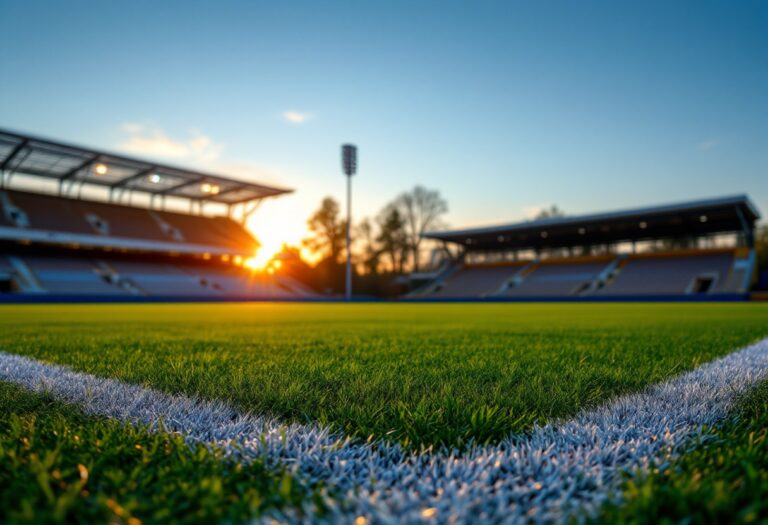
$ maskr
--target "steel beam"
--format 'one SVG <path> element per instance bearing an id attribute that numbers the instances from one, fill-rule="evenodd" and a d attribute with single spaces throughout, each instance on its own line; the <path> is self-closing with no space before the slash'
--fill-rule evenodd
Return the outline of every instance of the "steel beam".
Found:
<path id="1" fill-rule="evenodd" d="M 10 153 L 3 161 L 0 165 L 0 171 L 5 171 L 8 167 L 13 159 L 19 154 L 22 149 L 28 145 L 29 141 L 28 139 L 24 139 L 18 144 L 16 146 Z"/>

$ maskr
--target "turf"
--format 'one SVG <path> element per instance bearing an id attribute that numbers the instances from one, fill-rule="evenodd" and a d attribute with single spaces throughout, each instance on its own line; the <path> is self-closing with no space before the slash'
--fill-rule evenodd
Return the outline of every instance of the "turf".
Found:
<path id="1" fill-rule="evenodd" d="M 672 465 L 665 465 L 645 475 L 641 474 L 627 481 L 621 499 L 606 506 L 596 523 L 657 524 L 694 523 L 701 524 L 726 523 L 768 523 L 768 381 L 743 399 L 732 420 L 718 429 L 712 439 L 699 444 Z"/>
<path id="2" fill-rule="evenodd" d="M 168 391 L 198 394 L 206 398 L 225 399 L 242 408 L 297 421 L 320 421 L 352 435 L 397 440 L 411 446 L 437 445 L 462 446 L 470 441 L 495 442 L 511 432 L 525 431 L 534 423 L 565 416 L 690 369 L 703 362 L 768 335 L 768 305 L 750 304 L 259 304 L 185 305 L 89 305 L 5 306 L 0 309 L 0 349 L 65 364 L 87 372 L 150 385 Z"/>
<path id="3" fill-rule="evenodd" d="M 144 429 L 84 415 L 77 409 L 0 382 L 0 522 L 5 524 L 38 523 L 108 523 L 134 525 L 158 523 L 199 523 L 244 522 L 263 514 L 266 510 L 297 506 L 313 494 L 302 488 L 289 472 L 267 469 L 258 459 L 246 465 L 227 459 L 219 449 L 198 445 L 192 448 L 180 437 L 163 433 L 150 433 Z"/>

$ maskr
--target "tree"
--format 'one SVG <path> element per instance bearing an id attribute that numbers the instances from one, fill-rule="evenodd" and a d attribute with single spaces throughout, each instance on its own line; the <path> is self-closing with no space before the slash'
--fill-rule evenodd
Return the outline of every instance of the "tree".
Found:
<path id="1" fill-rule="evenodd" d="M 286 275 L 312 288 L 318 288 L 319 284 L 312 267 L 302 258 L 299 246 L 294 246 L 284 243 L 281 248 L 280 252 L 273 257 L 274 261 L 279 261 L 280 265 L 276 268 L 281 275 Z"/>
<path id="2" fill-rule="evenodd" d="M 396 205 L 392 202 L 382 210 L 377 218 L 380 231 L 379 235 L 376 239 L 380 245 L 380 249 L 382 254 L 389 256 L 392 271 L 398 273 L 402 273 L 409 251 L 408 238 L 405 229 L 405 221 Z"/>
<path id="3" fill-rule="evenodd" d="M 322 259 L 329 259 L 338 264 L 345 251 L 345 237 L 346 221 L 339 219 L 340 210 L 338 202 L 331 197 L 325 197 L 322 202 L 320 207 L 308 220 L 308 229 L 314 235 L 303 240 L 303 244 L 312 251 L 320 255 Z"/>
<path id="4" fill-rule="evenodd" d="M 408 249 L 412 257 L 412 270 L 418 272 L 421 252 L 420 248 L 423 241 L 422 235 L 428 231 L 438 228 L 442 226 L 441 218 L 448 210 L 448 205 L 437 190 L 431 190 L 417 185 L 409 192 L 403 193 L 396 198 L 393 204 L 399 212 L 404 222 L 404 228 Z"/>
<path id="5" fill-rule="evenodd" d="M 565 214 L 558 206 L 553 204 L 549 208 L 545 208 L 539 211 L 533 220 L 539 220 L 555 218 L 560 218 L 565 216 Z"/>
<path id="6" fill-rule="evenodd" d="M 356 238 L 363 244 L 361 254 L 363 267 L 366 274 L 377 274 L 381 256 L 381 251 L 377 245 L 377 241 L 374 232 L 374 226 L 368 218 L 364 218 L 356 228 Z"/>

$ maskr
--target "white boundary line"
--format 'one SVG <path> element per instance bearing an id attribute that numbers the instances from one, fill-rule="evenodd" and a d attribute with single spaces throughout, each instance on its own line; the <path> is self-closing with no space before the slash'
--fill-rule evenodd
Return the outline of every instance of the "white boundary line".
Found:
<path id="1" fill-rule="evenodd" d="M 328 522 L 352 522 L 359 516 L 376 523 L 469 522 L 515 523 L 524 521 L 561 522 L 582 512 L 593 514 L 609 497 L 617 495 L 622 472 L 647 467 L 650 462 L 663 462 L 675 456 L 689 440 L 725 417 L 734 400 L 768 374 L 768 338 L 758 343 L 635 394 L 619 398 L 598 409 L 584 412 L 569 421 L 537 427 L 524 437 L 513 436 L 497 445 L 476 447 L 462 454 L 412 453 L 388 443 L 358 444 L 317 425 L 284 424 L 274 419 L 239 412 L 218 401 L 211 402 L 75 372 L 67 368 L 0 351 L 0 378 L 34 391 L 49 393 L 61 401 L 82 405 L 89 413 L 157 427 L 161 419 L 167 430 L 181 432 L 190 442 L 217 443 L 241 460 L 258 457 L 286 465 L 306 482 L 320 482 L 343 495 L 340 500 L 327 502 L 332 505 Z M 298 512 L 276 517 L 292 522 L 303 521 Z M 312 521 L 312 508 L 306 507 L 303 520 Z"/>

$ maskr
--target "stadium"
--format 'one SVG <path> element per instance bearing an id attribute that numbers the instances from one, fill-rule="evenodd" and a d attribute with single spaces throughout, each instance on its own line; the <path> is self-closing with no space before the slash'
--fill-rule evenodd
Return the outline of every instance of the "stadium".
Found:
<path id="1" fill-rule="evenodd" d="M 754 239 L 755 222 L 760 216 L 752 202 L 744 195 L 638 209 L 521 223 L 478 229 L 427 233 L 425 237 L 459 247 L 462 263 L 450 266 L 419 293 L 422 297 L 555 300 L 574 298 L 628 300 L 660 300 L 677 298 L 746 299 L 755 280 L 756 262 Z"/>
<path id="2" fill-rule="evenodd" d="M 0 376 L 4 403 L 14 407 L 4 421 L 6 438 L 18 443 L 3 451 L 5 499 L 39 468 L 23 459 L 39 447 L 68 451 L 52 457 L 41 486 L 60 484 L 52 493 L 59 515 L 5 503 L 10 521 L 84 518 L 89 476 L 121 480 L 122 463 L 134 464 L 139 457 L 116 450 L 105 465 L 75 447 L 82 433 L 88 441 L 133 442 L 156 449 L 168 430 L 184 438 L 162 445 L 177 463 L 163 478 L 176 498 L 187 490 L 175 485 L 186 477 L 212 476 L 228 488 L 195 507 L 195 516 L 216 522 L 225 515 L 219 497 L 235 498 L 234 516 L 265 516 L 279 521 L 386 522 L 393 515 L 404 522 L 499 520 L 519 521 L 525 516 L 548 522 L 589 515 L 602 521 L 693 512 L 731 513 L 739 498 L 726 499 L 711 510 L 694 490 L 665 487 L 688 469 L 711 468 L 725 445 L 740 455 L 756 453 L 740 442 L 743 425 L 763 424 L 765 397 L 743 398 L 768 370 L 765 341 L 747 346 L 768 334 L 765 305 L 748 304 L 756 277 L 755 223 L 761 215 L 746 195 L 470 229 L 426 232 L 423 237 L 436 243 L 435 269 L 410 274 L 411 290 L 394 301 L 343 304 L 278 271 L 255 271 L 246 265 L 259 243 L 242 225 L 261 200 L 290 191 L 2 130 L 2 249 L 0 274 L 4 307 Z M 129 487 L 148 482 L 135 470 L 130 482 L 105 482 L 95 516 L 159 521 L 169 504 Z M 635 481 L 654 493 L 653 505 L 638 502 L 620 476 L 663 459 L 683 471 Z M 708 426 L 720 429 L 722 443 L 681 454 L 690 444 L 709 435 Z M 758 411 L 744 422 L 718 426 L 733 411 Z M 504 360 L 510 344 L 518 365 L 488 377 Z M 465 340 L 473 341 L 475 365 L 465 364 Z M 682 498 L 686 506 L 671 512 L 665 498 Z M 547 457 L 559 457 L 565 468 L 549 471 Z M 418 348 L 422 355 L 404 362 L 397 355 Z M 736 464 L 724 474 L 744 483 Z M 356 376 L 361 362 L 368 363 L 363 385 Z M 345 350 L 348 338 L 360 342 L 351 355 Z M 454 487 L 467 487 L 447 499 L 441 495 Z M 712 382 L 714 390 L 698 391 L 701 382 Z M 545 486 L 549 492 L 543 500 L 532 497 Z M 255 488 L 241 494 L 231 484 Z M 83 407 L 64 417 L 65 406 Z M 328 346 L 328 355 L 306 346 Z M 564 343 L 581 349 L 563 354 Z M 43 496 L 32 491 L 25 505 Z M 621 340 L 620 358 L 612 339 Z M 624 424 L 637 430 L 628 438 Z M 200 456 L 200 446 L 214 455 Z"/>
<path id="3" fill-rule="evenodd" d="M 318 294 L 288 276 L 253 272 L 243 265 L 257 251 L 258 242 L 242 225 L 263 199 L 279 196 L 290 191 L 192 171 L 16 133 L 0 130 L 1 208 L 0 296 L 5 300 L 165 300 L 284 300 L 317 298 Z M 424 233 L 423 238 L 441 243 L 445 256 L 441 267 L 412 276 L 413 282 L 428 281 L 406 298 L 426 300 L 486 299 L 491 300 L 747 300 L 756 278 L 755 224 L 761 215 L 746 195 L 637 209 L 551 219 L 475 229 Z M 169 201 L 188 208 L 187 212 L 171 211 Z"/>
<path id="4" fill-rule="evenodd" d="M 746 2 L 607 4 L 513 2 L 457 3 L 131 3 L 10 2 L 0 2 L 4 31 L 0 135 L 0 524 L 528 525 L 768 523 L 768 210 L 766 99 L 764 6 Z"/>
<path id="5" fill-rule="evenodd" d="M 302 297 L 311 292 L 287 277 L 257 276 L 242 266 L 255 253 L 258 243 L 240 223 L 231 218 L 236 212 L 245 220 L 263 199 L 284 194 L 286 190 L 171 167 L 0 130 L 0 168 L 3 174 L 0 192 L 2 251 L 0 255 L 0 288 L 5 299 L 44 295 L 47 300 L 100 297 L 104 299 L 161 298 L 168 300 L 190 298 L 268 299 Z M 39 189 L 35 192 L 14 189 L 18 180 Z M 165 209 L 172 204 L 189 207 L 185 213 Z M 103 200 L 82 199 L 90 192 Z M 129 204 L 143 197 L 144 206 Z"/>

